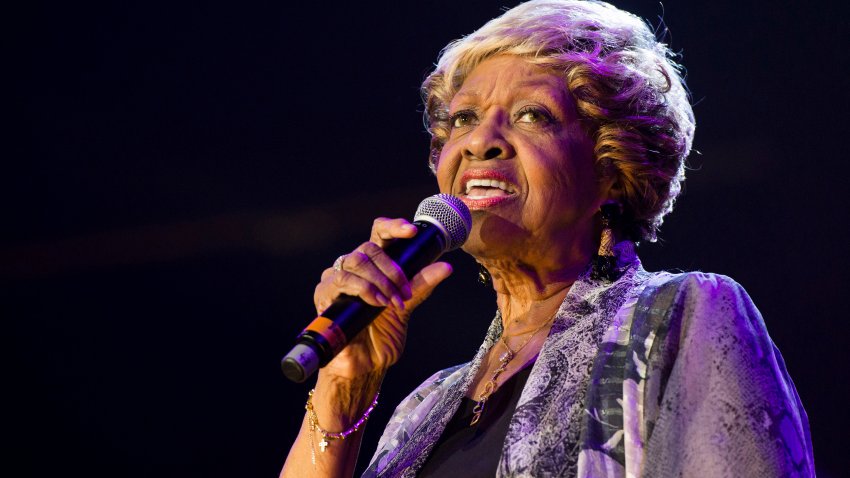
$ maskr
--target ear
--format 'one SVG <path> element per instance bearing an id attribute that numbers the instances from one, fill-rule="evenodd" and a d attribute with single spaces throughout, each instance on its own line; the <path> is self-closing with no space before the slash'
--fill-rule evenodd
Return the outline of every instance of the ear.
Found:
<path id="1" fill-rule="evenodd" d="M 623 186 L 617 175 L 612 172 L 610 172 L 600 178 L 598 194 L 600 205 L 607 202 L 613 201 L 621 203 L 624 196 Z"/>

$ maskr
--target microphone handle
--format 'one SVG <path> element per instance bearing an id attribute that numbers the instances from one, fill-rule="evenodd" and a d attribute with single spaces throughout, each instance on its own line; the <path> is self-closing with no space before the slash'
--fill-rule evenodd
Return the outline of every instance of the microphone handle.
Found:
<path id="1" fill-rule="evenodd" d="M 284 375 L 291 380 L 300 383 L 306 380 L 319 368 L 325 366 L 358 333 L 369 325 L 385 308 L 369 305 L 358 297 L 342 294 L 327 309 L 300 333 L 296 340 L 297 344 L 282 360 L 281 364 Z M 437 226 L 425 221 L 415 221 L 418 233 L 413 238 L 397 240 L 386 247 L 384 252 L 400 266 L 406 277 L 410 279 L 424 267 L 434 262 L 445 251 L 446 240 L 442 232 Z"/>

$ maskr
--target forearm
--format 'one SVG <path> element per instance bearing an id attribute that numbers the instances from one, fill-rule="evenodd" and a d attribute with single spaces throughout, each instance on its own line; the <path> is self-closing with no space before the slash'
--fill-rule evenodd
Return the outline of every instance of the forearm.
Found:
<path id="1" fill-rule="evenodd" d="M 323 451 L 319 447 L 323 437 L 318 430 L 310 431 L 309 412 L 304 418 L 300 431 L 290 451 L 280 475 L 282 478 L 311 476 L 322 477 L 345 477 L 352 476 L 356 464 L 364 426 L 344 439 L 327 440 L 329 444 Z M 326 431 L 339 432 L 349 429 L 360 419 L 371 404 L 380 387 L 384 372 L 376 372 L 354 380 L 342 379 L 327 373 L 320 372 L 312 399 L 313 408 L 320 427 Z"/>

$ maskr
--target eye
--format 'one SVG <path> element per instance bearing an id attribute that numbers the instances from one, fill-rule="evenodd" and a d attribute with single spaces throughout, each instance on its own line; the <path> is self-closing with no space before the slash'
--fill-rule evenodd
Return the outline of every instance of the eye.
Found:
<path id="1" fill-rule="evenodd" d="M 466 126 L 473 125 L 477 121 L 477 117 L 473 111 L 467 110 L 462 110 L 455 113 L 450 116 L 450 123 L 452 128 L 460 128 Z"/>
<path id="2" fill-rule="evenodd" d="M 541 107 L 535 106 L 528 106 L 521 109 L 516 115 L 516 122 L 521 123 L 542 123 L 546 124 L 554 122 L 554 118 L 548 111 Z"/>

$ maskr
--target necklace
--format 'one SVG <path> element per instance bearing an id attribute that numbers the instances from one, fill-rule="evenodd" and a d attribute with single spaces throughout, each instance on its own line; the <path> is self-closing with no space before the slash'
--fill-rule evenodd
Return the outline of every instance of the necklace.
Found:
<path id="1" fill-rule="evenodd" d="M 512 359 L 516 357 L 521 351 L 537 334 L 541 330 L 554 319 L 554 316 L 541 324 L 515 351 L 511 349 L 506 340 L 509 337 L 503 334 L 500 341 L 507 350 L 507 351 L 500 356 L 499 360 L 500 364 L 486 383 L 483 391 L 479 394 L 477 402 L 473 409 L 473 417 L 470 426 L 476 425 L 479 421 L 487 401 L 491 395 L 497 388 L 497 382 L 498 378 L 507 368 Z"/>

